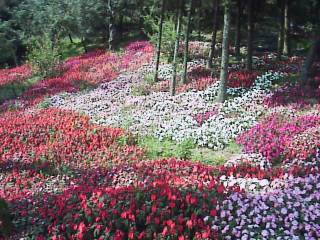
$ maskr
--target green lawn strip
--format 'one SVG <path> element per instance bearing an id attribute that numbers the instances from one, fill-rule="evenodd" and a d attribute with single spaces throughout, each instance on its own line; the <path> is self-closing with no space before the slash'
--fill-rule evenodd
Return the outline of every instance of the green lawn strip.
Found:
<path id="1" fill-rule="evenodd" d="M 186 140 L 180 143 L 175 142 L 172 140 L 166 139 L 162 141 L 153 137 L 148 136 L 146 137 L 139 137 L 137 141 L 137 145 L 147 150 L 147 156 L 149 159 L 170 158 L 172 157 L 177 158 L 195 161 L 210 165 L 220 165 L 225 163 L 229 159 L 233 156 L 239 154 L 241 151 L 240 146 L 233 142 L 227 145 L 224 149 L 216 151 L 208 148 L 200 148 L 190 140 Z"/>

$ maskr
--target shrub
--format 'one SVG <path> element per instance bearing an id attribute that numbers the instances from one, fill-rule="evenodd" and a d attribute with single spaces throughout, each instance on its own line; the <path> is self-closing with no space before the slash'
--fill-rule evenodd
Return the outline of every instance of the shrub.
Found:
<path id="1" fill-rule="evenodd" d="M 44 77 L 51 77 L 56 76 L 60 74 L 62 69 L 61 66 L 62 57 L 59 49 L 59 45 L 54 45 L 47 35 L 41 39 L 35 39 L 32 44 L 29 48 L 28 57 L 27 55 L 28 62 L 32 67 L 33 71 L 37 74 Z"/>

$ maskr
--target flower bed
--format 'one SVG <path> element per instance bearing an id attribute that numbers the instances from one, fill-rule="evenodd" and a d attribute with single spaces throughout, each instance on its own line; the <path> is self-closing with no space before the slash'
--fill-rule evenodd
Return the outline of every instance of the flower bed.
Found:
<path id="1" fill-rule="evenodd" d="M 272 115 L 262 122 L 241 135 L 237 140 L 238 143 L 243 145 L 245 151 L 249 153 L 259 153 L 268 159 L 274 161 L 279 161 L 283 157 L 284 151 L 287 147 L 292 141 L 295 135 L 302 133 L 308 129 L 317 126 L 319 126 L 320 120 L 319 116 L 302 116 L 293 118 L 289 118 L 286 116 L 276 115 Z"/>
<path id="2" fill-rule="evenodd" d="M 277 189 L 267 194 L 248 194 L 234 193 L 219 206 L 218 215 L 212 219 L 210 216 L 205 219 L 209 222 L 212 222 L 212 228 L 217 231 L 222 232 L 222 239 L 317 239 L 320 237 L 320 224 L 319 200 L 320 184 L 319 186 L 320 175 L 309 175 L 309 176 L 294 179 L 288 182 L 284 188 Z"/>
<path id="3" fill-rule="evenodd" d="M 0 87 L 4 85 L 21 82 L 31 77 L 32 76 L 32 72 L 30 67 L 27 65 L 23 65 L 21 66 L 9 69 L 0 69 Z"/>
<path id="4" fill-rule="evenodd" d="M 0 147 L 0 162 L 4 164 L 8 162 L 19 168 L 29 164 L 48 165 L 52 165 L 57 166 L 65 164 L 69 165 L 73 167 L 82 168 L 106 167 L 111 165 L 129 161 L 136 161 L 142 154 L 142 150 L 131 146 L 121 146 L 116 143 L 116 139 L 123 134 L 121 129 L 103 128 L 99 126 L 90 124 L 88 118 L 71 112 L 53 109 L 49 109 L 33 113 L 12 113 L 0 118 L 1 127 L 0 132 L 0 136 L 3 141 Z"/>

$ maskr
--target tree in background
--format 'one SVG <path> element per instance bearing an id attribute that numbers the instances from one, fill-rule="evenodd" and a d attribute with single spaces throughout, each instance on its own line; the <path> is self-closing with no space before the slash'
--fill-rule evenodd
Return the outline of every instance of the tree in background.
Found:
<path id="1" fill-rule="evenodd" d="M 207 67 L 211 69 L 212 69 L 214 53 L 215 52 L 216 40 L 218 26 L 218 22 L 219 4 L 219 0 L 214 0 L 213 5 L 214 3 L 213 18 L 213 25 L 211 41 L 211 46 L 207 63 Z"/>
<path id="2" fill-rule="evenodd" d="M 189 43 L 190 31 L 192 12 L 193 8 L 193 4 L 194 0 L 189 0 L 189 6 L 187 20 L 187 25 L 185 29 L 185 34 L 184 49 L 184 53 L 183 70 L 183 75 L 182 82 L 183 84 L 187 83 L 187 64 L 189 56 Z"/>
<path id="3" fill-rule="evenodd" d="M 290 51 L 290 39 L 289 34 L 290 34 L 289 9 L 289 0 L 284 0 L 284 39 L 283 54 L 287 56 L 290 56 L 291 52 Z"/>
<path id="4" fill-rule="evenodd" d="M 247 0 L 247 40 L 247 58 L 246 67 L 247 71 L 252 71 L 252 65 L 253 47 L 253 0 Z"/>
<path id="5" fill-rule="evenodd" d="M 282 0 L 278 0 L 277 3 L 277 4 L 279 8 L 279 25 L 278 42 L 278 46 L 277 50 L 278 56 L 278 60 L 281 60 L 281 56 L 283 55 L 284 41 L 284 1 Z"/>
<path id="6" fill-rule="evenodd" d="M 116 34 L 115 30 L 114 21 L 115 15 L 113 6 L 113 2 L 112 0 L 108 0 L 107 8 L 108 20 L 108 31 L 109 35 L 108 40 L 108 46 L 109 50 L 112 50 L 114 46 L 113 46 L 115 38 L 115 34 Z"/>
<path id="7" fill-rule="evenodd" d="M 235 32 L 235 56 L 238 61 L 240 60 L 240 52 L 241 34 L 241 23 L 242 17 L 243 5 L 241 0 L 237 0 L 236 3 L 236 15 Z"/>
<path id="8" fill-rule="evenodd" d="M 223 32 L 222 53 L 221 67 L 220 78 L 220 83 L 218 97 L 218 101 L 223 103 L 225 101 L 226 97 L 226 87 L 228 75 L 229 54 L 229 44 L 230 24 L 231 20 L 230 19 L 231 4 L 231 0 L 224 0 L 224 23 Z"/>
<path id="9" fill-rule="evenodd" d="M 170 91 L 171 95 L 174 96 L 176 91 L 176 86 L 177 70 L 178 58 L 178 54 L 180 43 L 181 26 L 182 22 L 182 16 L 183 0 L 178 0 L 177 20 L 176 26 L 176 37 L 174 53 L 173 60 L 173 65 L 172 63 L 173 68 L 172 81 L 171 80 Z"/>
<path id="10" fill-rule="evenodd" d="M 160 61 L 161 49 L 162 40 L 163 24 L 164 20 L 165 4 L 166 3 L 165 0 L 161 0 L 161 10 L 159 24 L 158 40 L 157 47 L 156 58 L 155 71 L 154 80 L 155 82 L 158 81 L 158 74 Z"/>

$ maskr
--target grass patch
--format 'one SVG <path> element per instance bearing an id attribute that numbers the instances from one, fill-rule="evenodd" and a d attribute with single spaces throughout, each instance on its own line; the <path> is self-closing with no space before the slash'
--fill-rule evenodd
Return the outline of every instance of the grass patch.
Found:
<path id="1" fill-rule="evenodd" d="M 212 165 L 221 165 L 223 164 L 234 155 L 241 153 L 241 149 L 239 145 L 238 145 L 234 142 L 229 143 L 224 149 L 216 151 L 206 148 L 196 148 L 192 150 L 191 159 L 195 161 L 199 161 L 205 164 Z"/>
<path id="2" fill-rule="evenodd" d="M 187 140 L 180 143 L 177 143 L 173 141 L 168 139 L 161 141 L 153 137 L 142 137 L 138 139 L 138 146 L 145 148 L 147 151 L 147 157 L 151 159 L 164 158 L 169 158 L 173 157 L 183 159 L 191 159 L 192 150 L 196 147 L 194 143 L 190 140 Z"/>
<path id="3" fill-rule="evenodd" d="M 4 86 L 0 87 L 0 104 L 7 100 L 9 100 L 14 99 L 22 95 L 26 90 L 37 82 L 42 78 L 39 77 L 33 77 L 31 78 L 26 80 L 22 82 L 16 83 L 8 84 Z"/>
<path id="4" fill-rule="evenodd" d="M 83 54 L 85 51 L 83 47 L 83 45 L 80 38 L 74 38 L 72 44 L 68 38 L 65 38 L 60 44 L 62 59 L 66 59 L 70 57 L 77 56 Z"/>
<path id="5" fill-rule="evenodd" d="M 174 157 L 177 158 L 184 159 L 201 162 L 205 164 L 212 165 L 219 165 L 223 164 L 234 155 L 239 154 L 241 150 L 240 146 L 233 142 L 227 145 L 225 149 L 217 151 L 211 149 L 205 148 L 199 148 L 192 140 L 188 140 L 178 143 L 168 139 L 161 141 L 153 137 L 142 137 L 137 140 L 139 146 L 147 150 L 147 156 L 149 159 L 168 158 Z"/>

